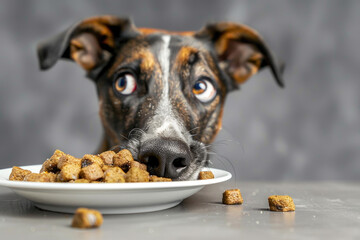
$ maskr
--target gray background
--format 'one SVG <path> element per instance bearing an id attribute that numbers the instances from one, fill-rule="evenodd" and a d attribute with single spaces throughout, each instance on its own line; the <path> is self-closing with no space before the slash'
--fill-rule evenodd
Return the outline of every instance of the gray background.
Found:
<path id="1" fill-rule="evenodd" d="M 83 70 L 70 62 L 60 62 L 48 72 L 39 72 L 35 51 L 37 42 L 59 32 L 75 22 L 94 15 L 109 14 L 121 16 L 132 16 L 137 26 L 161 28 L 172 30 L 197 30 L 210 21 L 228 20 L 247 24 L 260 32 L 277 56 L 287 63 L 285 75 L 286 89 L 282 90 L 276 87 L 269 70 L 265 70 L 254 77 L 238 91 L 229 95 L 224 114 L 223 129 L 213 146 L 217 153 L 213 158 L 214 166 L 231 171 L 237 180 L 360 180 L 360 117 L 359 81 L 360 71 L 360 1 L 171 1 L 21 1 L 9 0 L 0 2 L 0 109 L 1 153 L 0 168 L 41 163 L 57 148 L 79 157 L 96 149 L 101 138 L 102 130 L 97 113 L 98 109 L 95 88 L 89 80 L 85 79 Z"/>

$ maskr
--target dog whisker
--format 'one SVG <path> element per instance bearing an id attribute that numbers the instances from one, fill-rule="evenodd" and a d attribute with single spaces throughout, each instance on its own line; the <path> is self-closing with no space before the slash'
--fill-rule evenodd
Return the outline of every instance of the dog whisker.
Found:
<path id="1" fill-rule="evenodd" d="M 225 156 L 218 153 L 216 155 L 216 159 L 220 161 L 223 165 L 226 168 L 233 174 L 234 178 L 232 180 L 235 184 L 236 182 L 238 177 L 236 173 L 237 173 L 237 170 L 234 165 L 231 161 L 230 159 Z M 229 169 L 226 167 L 225 162 L 229 164 L 230 165 L 230 169 Z"/>
<path id="2" fill-rule="evenodd" d="M 225 145 L 230 142 L 233 143 L 235 142 L 226 138 L 215 143 L 205 145 L 203 143 L 201 147 L 205 150 L 207 155 L 212 156 L 212 160 L 213 158 L 216 159 L 223 167 L 223 168 L 229 171 L 233 174 L 234 177 L 232 181 L 236 182 L 238 176 L 237 176 L 236 172 L 237 172 L 235 167 L 231 160 L 227 158 L 227 157 L 216 152 L 211 150 L 214 146 L 221 145 Z M 207 162 L 208 167 L 209 166 L 213 165 L 213 163 L 210 158 Z M 238 142 L 237 142 L 237 143 L 241 144 Z"/>
<path id="3" fill-rule="evenodd" d="M 229 144 L 229 143 L 233 144 L 234 143 L 238 145 L 241 145 L 240 142 L 230 141 L 232 140 L 228 140 L 224 139 L 226 140 L 220 140 L 216 142 L 213 143 L 212 146 L 225 146 Z"/>
<path id="4" fill-rule="evenodd" d="M 126 140 L 130 140 L 128 138 L 121 134 L 119 134 L 119 136 L 124 138 Z"/>
<path id="5" fill-rule="evenodd" d="M 217 155 L 217 153 L 213 152 L 208 152 L 209 155 Z"/>
<path id="6" fill-rule="evenodd" d="M 134 140 L 135 142 L 135 140 L 139 142 L 140 142 L 140 141 L 142 137 L 145 133 L 145 131 L 139 128 L 135 128 L 131 130 L 128 135 L 130 139 Z"/>
<path id="7" fill-rule="evenodd" d="M 223 133 L 224 132 L 229 135 L 231 135 L 229 136 L 233 139 L 224 139 L 224 140 L 238 144 L 241 144 L 240 140 L 238 136 L 234 136 L 232 132 L 231 134 L 231 130 L 230 132 L 225 126 L 223 129 Z"/>
<path id="8" fill-rule="evenodd" d="M 140 136 L 143 134 L 145 134 L 145 131 L 139 128 L 134 128 L 129 132 L 128 136 L 131 137 L 132 134 L 140 134 Z"/>
<path id="9" fill-rule="evenodd" d="M 199 134 L 197 133 L 193 135 L 190 133 L 194 130 L 199 129 L 199 127 L 194 127 L 194 128 L 187 131 L 187 134 L 188 132 L 191 136 L 195 136 Z"/>
<path id="10" fill-rule="evenodd" d="M 188 135 L 191 137 L 194 137 L 198 135 L 199 134 L 195 134 L 191 135 L 192 134 Z"/>

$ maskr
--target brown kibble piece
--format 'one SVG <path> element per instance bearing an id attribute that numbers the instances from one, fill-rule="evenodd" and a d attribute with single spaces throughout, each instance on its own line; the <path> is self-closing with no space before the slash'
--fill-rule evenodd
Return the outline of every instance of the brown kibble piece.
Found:
<path id="1" fill-rule="evenodd" d="M 71 183 L 90 183 L 90 181 L 86 179 L 78 179 L 69 181 Z"/>
<path id="2" fill-rule="evenodd" d="M 146 165 L 141 163 L 137 161 L 131 161 L 130 164 L 130 168 L 140 168 L 140 169 L 145 171 L 147 170 L 147 166 Z"/>
<path id="3" fill-rule="evenodd" d="M 222 203 L 228 205 L 241 204 L 243 203 L 243 199 L 242 197 L 239 189 L 228 189 L 230 190 L 226 190 L 223 194 Z"/>
<path id="4" fill-rule="evenodd" d="M 61 182 L 66 182 L 71 180 L 75 180 L 79 178 L 79 176 L 81 169 L 80 160 L 79 163 L 69 163 L 62 166 L 62 169 L 58 176 L 57 180 Z"/>
<path id="5" fill-rule="evenodd" d="M 103 218 L 100 212 L 96 210 L 84 208 L 78 208 L 75 213 L 72 223 L 72 227 L 79 228 L 93 228 L 101 226 L 103 222 Z"/>
<path id="6" fill-rule="evenodd" d="M 83 168 L 84 167 L 85 167 L 92 164 L 92 163 L 96 163 L 101 167 L 105 166 L 104 165 L 104 163 L 101 157 L 94 155 L 89 154 L 85 154 L 83 157 L 81 163 Z"/>
<path id="7" fill-rule="evenodd" d="M 49 180 L 49 182 L 56 182 L 57 176 L 57 174 L 50 172 L 44 172 L 40 174 L 44 174 L 48 176 Z"/>
<path id="8" fill-rule="evenodd" d="M 24 181 L 33 182 L 52 182 L 56 179 L 55 178 L 56 175 L 52 173 L 50 174 L 46 172 L 42 172 L 44 173 L 31 173 L 26 176 L 25 175 Z"/>
<path id="9" fill-rule="evenodd" d="M 130 162 L 134 161 L 134 160 L 130 151 L 126 149 L 124 149 L 120 151 L 113 157 L 113 162 L 114 166 L 116 166 L 120 167 L 123 171 L 127 172 L 129 170 L 130 166 Z"/>
<path id="10" fill-rule="evenodd" d="M 106 151 L 100 154 L 99 155 L 99 156 L 103 161 L 105 165 L 113 165 L 113 157 L 117 154 L 113 151 Z"/>
<path id="11" fill-rule="evenodd" d="M 125 173 L 121 168 L 117 167 L 112 167 L 114 168 L 110 168 L 104 172 L 104 181 L 107 183 L 124 183 L 125 181 Z"/>
<path id="12" fill-rule="evenodd" d="M 104 174 L 101 168 L 97 163 L 94 163 L 92 164 L 82 168 L 80 172 L 80 175 L 81 177 L 91 181 L 94 181 L 99 179 L 103 177 Z"/>
<path id="13" fill-rule="evenodd" d="M 105 165 L 102 167 L 103 172 L 107 171 L 109 169 L 113 168 L 113 166 Z"/>
<path id="14" fill-rule="evenodd" d="M 59 158 L 57 166 L 58 169 L 62 170 L 62 168 L 66 165 L 70 164 L 74 165 L 78 165 L 81 166 L 81 159 L 76 158 L 68 154 L 65 154 Z"/>
<path id="15" fill-rule="evenodd" d="M 268 201 L 270 209 L 270 211 L 286 212 L 291 211 L 295 211 L 295 205 L 292 198 L 290 196 L 284 195 L 273 195 L 268 197 Z"/>
<path id="16" fill-rule="evenodd" d="M 26 170 L 16 166 L 15 165 L 12 169 L 12 171 L 9 177 L 9 180 L 12 181 L 23 181 L 26 176 L 30 174 L 31 174 L 31 172 L 30 170 Z"/>
<path id="17" fill-rule="evenodd" d="M 149 174 L 148 172 L 143 170 L 139 168 L 131 168 L 126 174 L 126 182 L 149 182 Z"/>
<path id="18" fill-rule="evenodd" d="M 173 180 L 170 178 L 158 177 L 154 175 L 151 175 L 149 179 L 150 182 L 170 182 Z"/>
<path id="19" fill-rule="evenodd" d="M 105 183 L 102 181 L 92 181 L 89 183 Z"/>
<path id="20" fill-rule="evenodd" d="M 210 171 L 201 171 L 199 174 L 198 178 L 199 180 L 212 179 L 214 178 L 214 174 Z"/>
<path id="21" fill-rule="evenodd" d="M 58 162 L 61 157 L 67 154 L 59 150 L 55 150 L 54 154 L 48 159 L 44 162 L 40 171 L 40 173 L 45 172 L 49 172 L 58 173 L 59 171 L 59 169 L 57 167 Z"/>

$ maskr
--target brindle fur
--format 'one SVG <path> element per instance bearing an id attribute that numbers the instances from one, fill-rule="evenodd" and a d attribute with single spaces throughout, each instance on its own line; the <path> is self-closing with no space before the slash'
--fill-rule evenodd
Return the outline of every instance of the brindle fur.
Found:
<path id="1" fill-rule="evenodd" d="M 138 153 L 148 129 L 148 124 L 153 119 L 160 100 L 163 89 L 163 75 L 160 63 L 159 54 L 163 35 L 171 35 L 171 40 L 169 45 L 170 53 L 169 92 L 170 108 L 180 123 L 186 130 L 183 134 L 188 141 L 189 147 L 193 156 L 193 161 L 188 171 L 181 175 L 178 179 L 188 179 L 194 177 L 199 170 L 209 162 L 206 146 L 212 142 L 221 128 L 223 109 L 226 95 L 262 67 L 270 65 L 278 83 L 282 85 L 281 76 L 271 54 L 256 32 L 242 25 L 230 23 L 222 23 L 210 25 L 198 32 L 170 32 L 165 30 L 137 28 L 128 20 L 109 16 L 102 16 L 89 19 L 79 23 L 55 38 L 40 45 L 39 50 L 40 65 L 42 69 L 46 69 L 54 65 L 58 58 L 75 59 L 87 72 L 89 78 L 93 79 L 97 87 L 100 109 L 99 113 L 105 132 L 104 139 L 99 151 L 105 151 L 112 147 L 127 148 L 133 153 L 135 159 L 139 160 Z M 217 90 L 217 95 L 213 100 L 207 103 L 200 102 L 192 92 L 192 87 L 200 77 L 205 77 L 210 80 Z M 137 89 L 133 94 L 125 96 L 117 93 L 113 90 L 113 83 L 122 72 L 130 72 L 136 77 Z M 227 45 L 235 41 L 239 41 L 243 45 L 237 45 L 239 53 L 246 51 L 255 52 L 248 58 L 230 62 L 225 58 L 232 54 Z M 81 44 L 78 40 L 83 34 L 91 34 L 98 39 L 97 49 L 89 49 L 88 43 Z M 81 56 L 88 53 L 92 54 L 90 64 L 82 61 Z M 248 61 L 246 64 L 240 61 Z"/>

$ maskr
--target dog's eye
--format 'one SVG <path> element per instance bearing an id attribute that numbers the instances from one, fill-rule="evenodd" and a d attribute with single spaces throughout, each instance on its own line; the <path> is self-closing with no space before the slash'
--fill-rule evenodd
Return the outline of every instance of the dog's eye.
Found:
<path id="1" fill-rule="evenodd" d="M 194 85 L 192 91 L 197 98 L 201 101 L 204 102 L 208 102 L 212 100 L 215 97 L 216 93 L 215 87 L 207 80 L 203 79 L 199 79 Z"/>
<path id="2" fill-rule="evenodd" d="M 136 90 L 137 86 L 135 78 L 132 74 L 128 73 L 123 73 L 125 74 L 121 74 L 114 83 L 114 90 L 124 95 L 128 95 L 132 93 Z"/>

